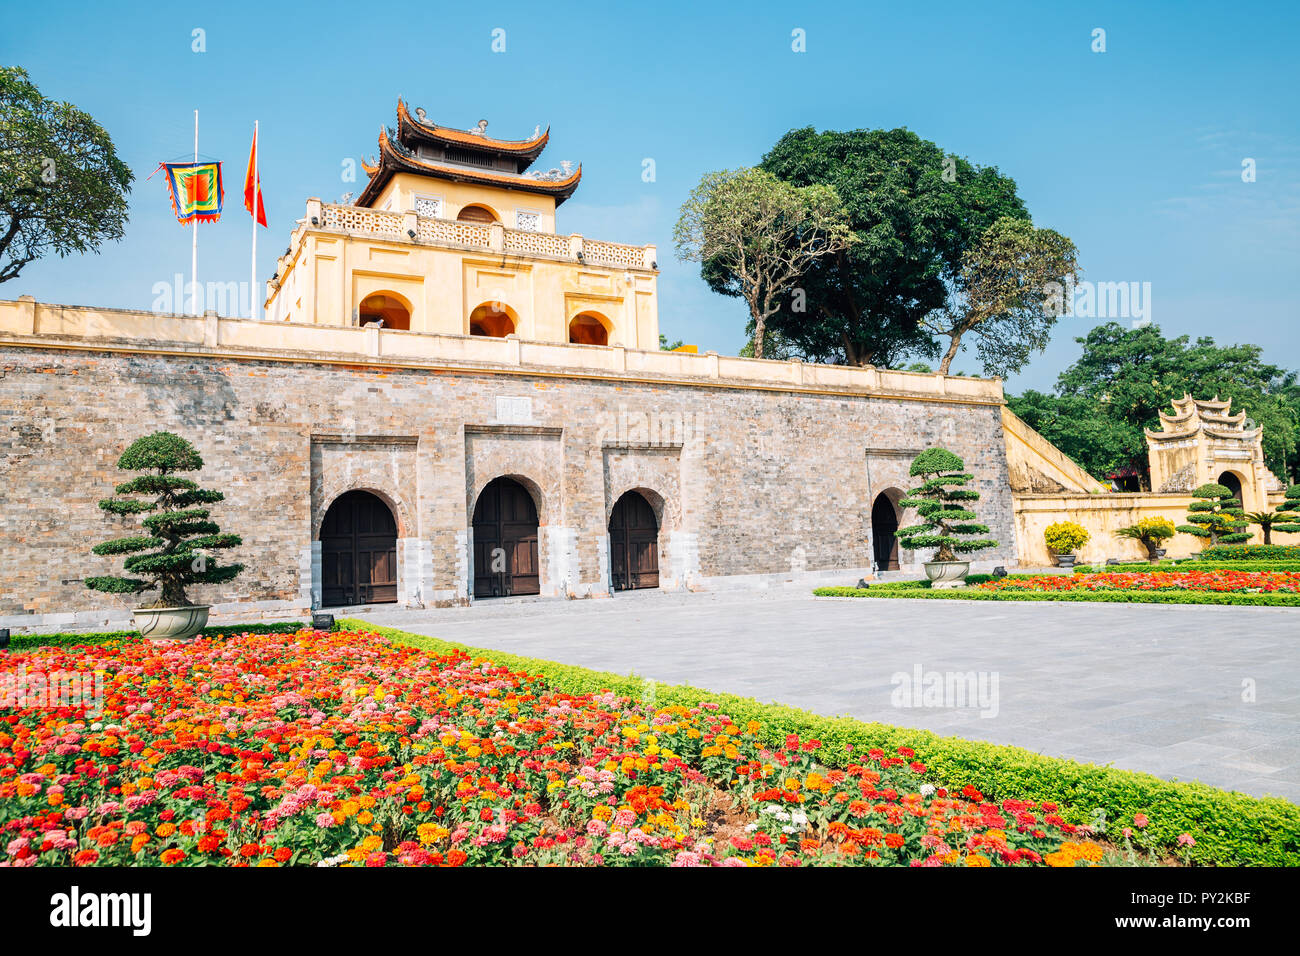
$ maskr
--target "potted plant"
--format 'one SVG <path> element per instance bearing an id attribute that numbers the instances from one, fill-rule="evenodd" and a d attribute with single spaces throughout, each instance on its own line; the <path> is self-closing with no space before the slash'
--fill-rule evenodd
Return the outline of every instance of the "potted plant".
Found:
<path id="1" fill-rule="evenodd" d="M 901 507 L 915 509 L 921 523 L 895 532 L 901 546 L 910 550 L 932 547 L 936 549 L 932 561 L 924 563 L 925 573 L 936 588 L 961 587 L 969 570 L 969 561 L 958 560 L 958 555 L 998 546 L 996 540 L 970 537 L 988 533 L 988 526 L 974 522 L 977 516 L 966 504 L 980 499 L 977 491 L 964 487 L 974 476 L 964 471 L 964 463 L 958 456 L 942 448 L 929 448 L 913 459 L 909 472 L 910 477 L 920 477 L 922 483 L 899 502 Z"/>
<path id="2" fill-rule="evenodd" d="M 1044 536 L 1047 547 L 1052 552 L 1059 567 L 1070 568 L 1074 566 L 1076 556 L 1074 552 L 1085 544 L 1090 538 L 1089 532 L 1079 524 L 1069 521 L 1051 523 L 1044 531 Z"/>
<path id="3" fill-rule="evenodd" d="M 1163 517 L 1155 516 L 1141 519 L 1134 525 L 1118 529 L 1115 535 L 1139 541 L 1146 549 L 1148 560 L 1151 564 L 1157 564 L 1166 552 L 1160 546 L 1163 542 L 1173 537 L 1176 532 L 1173 522 Z"/>
<path id="4" fill-rule="evenodd" d="M 1247 522 L 1240 502 L 1226 486 L 1215 483 L 1207 483 L 1192 491 L 1194 501 L 1188 506 L 1187 525 L 1177 526 L 1176 531 L 1209 540 L 1211 548 L 1220 544 L 1234 544 L 1248 541 L 1251 535 L 1245 531 Z"/>
<path id="5" fill-rule="evenodd" d="M 221 533 L 205 505 L 224 500 L 223 493 L 199 488 L 196 483 L 175 473 L 198 471 L 204 462 L 189 441 L 167 432 L 158 432 L 134 441 L 117 462 L 120 469 L 144 473 L 116 486 L 115 497 L 98 502 L 101 510 L 124 518 L 147 513 L 141 522 L 146 533 L 109 540 L 91 549 L 97 555 L 127 555 L 123 567 L 128 576 L 91 576 L 84 581 L 88 588 L 107 593 L 135 593 L 156 588 L 160 593 L 154 603 L 134 610 L 135 624 L 144 636 L 151 638 L 188 640 L 207 624 L 209 606 L 191 604 L 184 591 L 187 584 L 228 582 L 244 570 L 241 564 L 219 565 L 210 557 L 213 551 L 232 548 L 243 543 L 237 534 Z"/>

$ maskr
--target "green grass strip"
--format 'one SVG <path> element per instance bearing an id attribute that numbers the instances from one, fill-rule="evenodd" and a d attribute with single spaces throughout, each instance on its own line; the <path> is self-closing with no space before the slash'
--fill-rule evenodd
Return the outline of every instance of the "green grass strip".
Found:
<path id="1" fill-rule="evenodd" d="M 875 746 L 892 753 L 899 745 L 913 748 L 933 779 L 954 786 L 970 784 L 995 800 L 1014 799 L 1059 803 L 1063 817 L 1077 824 L 1105 820 L 1111 833 L 1130 825 L 1139 811 L 1151 817 L 1145 833 L 1172 851 L 1181 833 L 1191 833 L 1198 843 L 1189 850 L 1192 862 L 1210 865 L 1300 865 L 1300 806 L 1278 797 L 1257 798 L 1195 782 L 1171 782 L 1148 774 L 1048 757 L 1017 747 L 963 739 L 845 717 L 827 717 L 775 703 L 683 685 L 662 684 L 633 675 L 620 675 L 461 644 L 344 618 L 337 623 L 343 629 L 367 632 L 439 655 L 460 651 L 518 672 L 541 676 L 556 690 L 576 694 L 610 691 L 659 706 L 716 703 L 737 722 L 759 721 L 770 744 L 778 747 L 789 733 L 823 742 L 819 758 L 830 766 L 842 767 Z"/>

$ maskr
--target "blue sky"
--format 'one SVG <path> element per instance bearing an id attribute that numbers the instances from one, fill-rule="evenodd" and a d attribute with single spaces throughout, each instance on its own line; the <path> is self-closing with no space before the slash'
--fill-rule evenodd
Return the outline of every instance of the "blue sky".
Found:
<path id="1" fill-rule="evenodd" d="M 259 238 L 260 276 L 267 277 L 309 195 L 334 200 L 359 185 L 340 181 L 344 160 L 372 153 L 380 124 L 391 124 L 398 95 L 442 124 L 469 127 L 482 117 L 501 138 L 523 138 L 539 123 L 553 130 L 542 168 L 566 159 L 583 162 L 583 184 L 559 212 L 559 231 L 660 246 L 660 328 L 669 336 L 733 355 L 744 342 L 744 307 L 708 291 L 694 269 L 672 257 L 671 232 L 679 206 L 704 171 L 753 164 L 790 127 L 841 129 L 906 126 L 944 148 L 1014 176 L 1037 225 L 1054 227 L 1076 241 L 1087 281 L 1151 283 L 1151 318 L 1167 332 L 1260 344 L 1274 363 L 1298 367 L 1296 281 L 1300 259 L 1299 4 L 1290 3 L 846 3 L 817 6 L 767 2 L 720 10 L 701 4 L 448 4 L 394 0 L 380 4 L 70 4 L 50 2 L 7 5 L 0 41 L 0 62 L 23 65 L 46 95 L 73 102 L 100 120 L 137 176 L 126 239 L 93 257 L 43 260 L 0 289 L 3 298 L 29 293 L 44 301 L 149 308 L 154 284 L 189 270 L 190 236 L 173 218 L 161 178 L 143 181 L 159 161 L 183 159 L 192 150 L 192 110 L 200 109 L 200 153 L 226 162 L 227 214 L 200 234 L 200 279 L 246 280 L 251 226 L 239 193 L 254 118 L 262 123 L 262 180 L 270 226 Z M 1065 318 L 1048 350 L 1008 386 L 1047 388 L 1079 351 L 1073 341 L 1099 319 Z M 1093 29 L 1106 30 L 1106 53 L 1091 52 Z M 205 30 L 207 52 L 192 53 L 192 29 Z M 806 53 L 791 52 L 793 29 L 806 31 Z M 492 30 L 506 30 L 506 52 L 492 53 Z M 1242 183 L 1241 163 L 1254 158 L 1257 181 Z M 643 159 L 655 159 L 656 181 L 642 181 Z M 955 368 L 977 372 L 974 360 L 959 358 Z"/>

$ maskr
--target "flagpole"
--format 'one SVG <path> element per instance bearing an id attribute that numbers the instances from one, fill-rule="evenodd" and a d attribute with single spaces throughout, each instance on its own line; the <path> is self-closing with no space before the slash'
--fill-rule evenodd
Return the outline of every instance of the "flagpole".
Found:
<path id="1" fill-rule="evenodd" d="M 191 223 L 193 228 L 192 245 L 192 301 L 191 306 L 193 314 L 200 315 L 197 276 L 197 234 L 199 221 L 196 214 Z M 198 146 L 198 111 L 197 108 L 194 112 L 194 162 L 197 163 L 199 159 Z"/>
<path id="2" fill-rule="evenodd" d="M 256 257 L 260 178 L 258 168 L 258 121 L 255 121 L 253 152 L 252 245 L 251 268 L 251 318 L 256 321 L 259 317 L 259 309 L 256 274 L 257 275 Z"/>

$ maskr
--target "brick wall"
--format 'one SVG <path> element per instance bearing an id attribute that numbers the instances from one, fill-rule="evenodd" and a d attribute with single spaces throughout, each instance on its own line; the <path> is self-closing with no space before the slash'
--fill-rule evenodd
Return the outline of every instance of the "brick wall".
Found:
<path id="1" fill-rule="evenodd" d="M 199 482 L 227 494 L 213 515 L 223 529 L 241 534 L 245 545 L 231 556 L 249 569 L 228 586 L 195 589 L 190 598 L 216 604 L 215 613 L 245 611 L 275 616 L 305 609 L 320 565 L 312 543 L 332 498 L 355 487 L 377 492 L 395 512 L 402 551 L 399 594 L 429 605 L 464 602 L 471 583 L 469 520 L 477 493 L 497 475 L 516 475 L 538 501 L 543 593 L 598 597 L 608 593 L 606 523 L 619 494 L 642 487 L 661 518 L 661 562 L 666 586 L 780 582 L 795 574 L 851 584 L 871 568 L 869 515 L 875 494 L 906 486 L 910 454 L 940 443 L 964 458 L 983 497 L 977 508 L 1001 546 L 974 556 L 979 565 L 1014 562 L 1016 543 L 999 406 L 764 389 L 612 381 L 577 377 L 279 362 L 242 358 L 11 348 L 0 355 L 0 626 L 58 621 L 81 624 L 123 619 L 136 599 L 88 592 L 80 580 L 120 569 L 120 561 L 90 555 L 90 545 L 128 530 L 132 524 L 107 517 L 96 505 L 124 477 L 114 462 L 133 438 L 163 428 L 191 439 L 206 460 Z"/>

